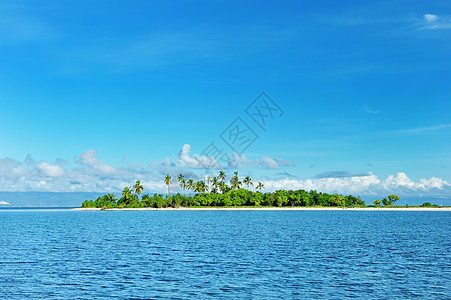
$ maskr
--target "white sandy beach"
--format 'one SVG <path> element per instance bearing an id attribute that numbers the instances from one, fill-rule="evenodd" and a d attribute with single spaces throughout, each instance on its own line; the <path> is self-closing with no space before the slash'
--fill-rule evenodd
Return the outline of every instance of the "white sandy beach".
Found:
<path id="1" fill-rule="evenodd" d="M 369 207 L 365 208 L 357 207 L 348 208 L 336 207 L 188 207 L 180 207 L 178 208 L 118 208 L 108 209 L 108 211 L 446 211 L 451 212 L 451 207 Z M 72 210 L 87 211 L 98 211 L 102 208 L 76 208 Z"/>

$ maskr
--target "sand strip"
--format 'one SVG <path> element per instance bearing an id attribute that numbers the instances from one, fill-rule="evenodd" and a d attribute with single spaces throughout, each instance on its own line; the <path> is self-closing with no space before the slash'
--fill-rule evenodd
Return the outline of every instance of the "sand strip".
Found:
<path id="1" fill-rule="evenodd" d="M 177 208 L 118 208 L 108 209 L 108 211 L 446 211 L 451 212 L 451 207 L 368 207 L 364 208 L 358 207 L 347 208 L 337 207 L 181 207 Z M 76 208 L 72 210 L 87 211 L 98 211 L 102 209 L 98 208 Z"/>

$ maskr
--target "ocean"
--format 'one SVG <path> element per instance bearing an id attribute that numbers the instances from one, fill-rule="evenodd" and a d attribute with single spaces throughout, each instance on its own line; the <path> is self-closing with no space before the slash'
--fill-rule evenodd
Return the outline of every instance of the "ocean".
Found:
<path id="1" fill-rule="evenodd" d="M 450 299 L 451 295 L 451 212 L 367 211 L 84 211 L 62 210 L 0 210 L 0 299 L 40 298 L 63 299 L 159 299 L 249 298 L 262 299 L 278 298 L 291 299 L 342 299 L 346 297 L 375 298 L 405 298 Z"/>

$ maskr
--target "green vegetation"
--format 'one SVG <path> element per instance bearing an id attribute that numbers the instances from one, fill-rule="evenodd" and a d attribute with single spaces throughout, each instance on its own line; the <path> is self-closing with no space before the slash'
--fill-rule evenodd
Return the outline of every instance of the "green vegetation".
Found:
<path id="1" fill-rule="evenodd" d="M 114 194 L 109 193 L 94 200 L 83 201 L 82 208 L 96 207 L 104 209 L 111 208 L 131 208 L 152 207 L 156 208 L 169 207 L 178 207 L 183 206 L 187 207 L 198 206 L 275 206 L 279 207 L 286 206 L 362 206 L 366 204 L 360 199 L 350 195 L 346 196 L 335 194 L 319 193 L 315 191 L 308 192 L 303 190 L 290 191 L 280 190 L 270 193 L 262 193 L 261 191 L 265 187 L 260 181 L 256 185 L 257 192 L 242 188 L 243 183 L 248 188 L 254 185 L 251 178 L 248 176 L 241 182 L 236 171 L 227 185 L 226 181 L 227 175 L 222 170 L 217 177 L 207 177 L 206 181 L 201 180 L 196 182 L 192 179 L 186 180 L 183 174 L 178 175 L 177 180 L 180 187 L 183 191 L 183 196 L 179 193 L 173 196 L 170 195 L 171 176 L 167 174 L 164 179 L 164 183 L 168 188 L 168 194 L 165 198 L 160 194 L 151 195 L 147 194 L 140 196 L 144 188 L 139 179 L 133 187 L 125 187 L 122 191 L 121 198 L 118 199 Z M 190 191 L 190 196 L 186 196 L 186 190 Z M 192 191 L 195 195 L 191 196 Z"/>
<path id="2" fill-rule="evenodd" d="M 168 194 L 170 197 L 170 192 L 171 176 L 168 174 L 167 174 L 164 180 L 165 185 L 169 186 L 168 187 Z"/>
<path id="3" fill-rule="evenodd" d="M 421 206 L 422 207 L 440 207 L 438 205 L 434 204 L 434 205 L 428 202 L 424 202 Z"/>
<path id="4" fill-rule="evenodd" d="M 172 183 L 170 174 L 166 175 L 163 181 L 168 188 L 168 193 L 165 197 L 160 194 L 142 194 L 144 187 L 139 180 L 131 187 L 125 187 L 119 199 L 115 195 L 109 193 L 94 200 L 87 200 L 82 203 L 82 208 L 138 208 L 151 207 L 155 208 L 174 207 L 188 207 L 211 206 L 218 207 L 231 206 L 235 207 L 240 206 L 272 206 L 276 207 L 313 206 L 325 206 L 346 207 L 365 206 L 364 202 L 358 197 L 350 195 L 331 194 L 318 192 L 313 190 L 309 192 L 304 190 L 278 190 L 274 192 L 261 193 L 264 186 L 260 181 L 255 186 L 256 192 L 241 187 L 244 185 L 248 188 L 255 185 L 249 176 L 240 181 L 237 171 L 227 185 L 226 180 L 227 176 L 222 170 L 217 177 L 207 177 L 206 181 L 202 180 L 196 182 L 192 179 L 187 180 L 183 174 L 179 174 L 177 178 L 178 185 L 183 190 L 183 194 L 170 195 L 170 187 Z M 392 205 L 400 198 L 395 195 L 390 195 L 382 200 L 372 202 L 377 206 L 381 204 Z M 186 197 L 186 190 L 190 192 Z"/>
<path id="5" fill-rule="evenodd" d="M 395 202 L 399 200 L 400 200 L 399 196 L 395 195 L 389 195 L 388 197 L 383 199 L 382 202 L 384 205 L 385 206 L 395 205 Z"/>
<path id="6" fill-rule="evenodd" d="M 390 195 L 381 200 L 379 199 L 378 199 L 372 202 L 376 206 L 380 206 L 381 204 L 381 203 L 385 206 L 394 206 L 396 201 L 400 200 L 400 197 L 396 195 Z"/>

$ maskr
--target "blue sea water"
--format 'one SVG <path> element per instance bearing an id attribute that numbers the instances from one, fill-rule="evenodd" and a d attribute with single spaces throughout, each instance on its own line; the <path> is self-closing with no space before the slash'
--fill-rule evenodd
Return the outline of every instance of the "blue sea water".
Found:
<path id="1" fill-rule="evenodd" d="M 260 298 L 341 299 L 346 297 L 375 298 L 408 298 L 451 299 L 451 212 L 297 211 L 58 211 L 2 210 L 0 214 L 0 299 L 29 298 L 81 299 L 118 298 Z"/>

